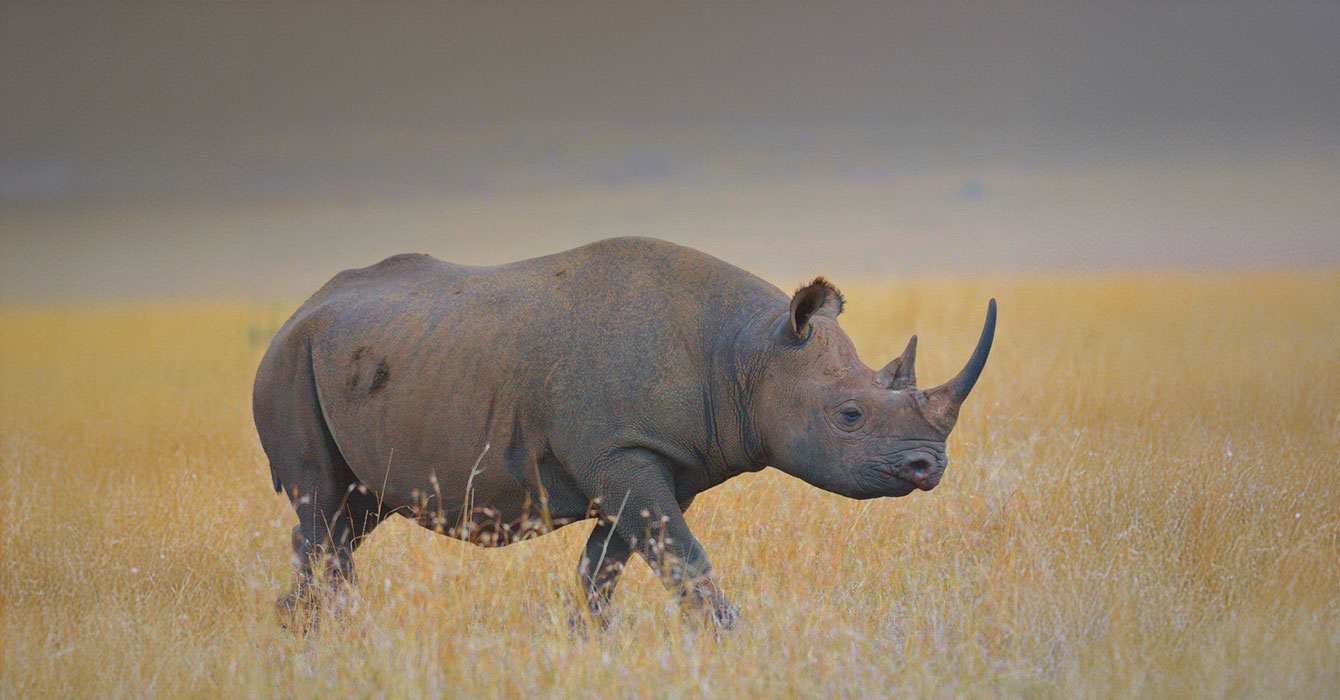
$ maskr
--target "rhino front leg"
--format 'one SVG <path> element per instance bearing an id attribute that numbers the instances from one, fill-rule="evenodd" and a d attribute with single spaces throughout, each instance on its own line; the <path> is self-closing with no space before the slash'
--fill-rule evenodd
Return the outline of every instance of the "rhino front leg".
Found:
<path id="1" fill-rule="evenodd" d="M 666 468 L 653 461 L 642 461 L 631 469 L 622 471 L 625 477 L 610 485 L 602 495 L 603 503 L 623 503 L 615 519 L 614 533 L 627 542 L 629 549 L 637 551 L 660 576 L 667 588 L 677 595 L 685 609 L 703 611 L 719 627 L 729 629 L 738 620 L 739 610 L 727 600 L 717 583 L 707 554 L 688 528 L 683 512 L 674 497 L 673 483 Z"/>
<path id="2" fill-rule="evenodd" d="M 672 510 L 649 510 L 650 518 L 636 517 L 631 530 L 646 533 L 643 537 L 629 536 L 638 552 L 661 577 L 667 588 L 679 597 L 684 610 L 703 612 L 718 628 L 731 629 L 739 618 L 739 610 L 726 597 L 719 585 L 706 553 L 690 532 L 681 511 L 672 506 Z"/>
<path id="3" fill-rule="evenodd" d="M 578 583 L 592 617 L 604 628 L 610 625 L 610 601 L 626 563 L 632 552 L 626 540 L 615 531 L 613 520 L 602 518 L 589 537 L 577 569 Z"/>

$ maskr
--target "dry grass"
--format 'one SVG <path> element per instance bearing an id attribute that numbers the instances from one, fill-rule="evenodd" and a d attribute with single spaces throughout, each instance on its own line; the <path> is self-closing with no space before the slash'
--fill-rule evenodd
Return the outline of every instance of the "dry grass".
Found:
<path id="1" fill-rule="evenodd" d="M 817 491 L 774 471 L 743 477 L 701 497 L 688 516 L 745 617 L 741 628 L 719 639 L 681 622 L 645 566 L 637 563 L 620 591 L 617 627 L 585 639 L 569 632 L 570 581 L 587 524 L 502 550 L 479 550 L 396 521 L 378 530 L 357 558 L 362 582 L 354 610 L 305 640 L 276 628 L 270 602 L 290 580 L 287 541 L 293 515 L 271 486 L 249 416 L 250 377 L 266 339 L 291 306 L 220 305 L 6 311 L 0 317 L 3 495 L 3 662 L 0 696 L 233 696 L 852 696 L 915 695 L 1100 696 L 1328 696 L 1340 685 L 1340 364 L 1340 274 L 1268 274 L 911 281 L 882 289 L 849 289 L 845 324 L 871 365 L 891 358 L 911 331 L 921 334 L 921 377 L 943 380 L 970 352 L 988 294 L 1001 298 L 998 348 L 950 443 L 951 469 L 938 490 L 897 500 L 854 502 Z"/>

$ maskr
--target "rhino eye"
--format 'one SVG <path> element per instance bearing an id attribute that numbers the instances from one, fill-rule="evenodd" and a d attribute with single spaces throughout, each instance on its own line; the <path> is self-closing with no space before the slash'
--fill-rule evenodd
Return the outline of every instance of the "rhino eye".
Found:
<path id="1" fill-rule="evenodd" d="M 862 412 L 858 407 L 852 406 L 847 406 L 839 411 L 838 416 L 843 427 L 848 428 L 855 427 L 860 421 L 863 416 Z"/>

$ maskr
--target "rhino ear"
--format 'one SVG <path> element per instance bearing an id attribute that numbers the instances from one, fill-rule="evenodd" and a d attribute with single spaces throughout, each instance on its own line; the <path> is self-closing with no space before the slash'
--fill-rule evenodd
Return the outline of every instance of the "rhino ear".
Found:
<path id="1" fill-rule="evenodd" d="M 834 317 L 841 313 L 846 302 L 836 287 L 822 277 L 818 277 L 813 282 L 798 289 L 791 300 L 790 309 L 790 329 L 795 338 L 803 341 L 808 339 L 812 331 L 809 320 L 817 313 L 824 313 Z"/>

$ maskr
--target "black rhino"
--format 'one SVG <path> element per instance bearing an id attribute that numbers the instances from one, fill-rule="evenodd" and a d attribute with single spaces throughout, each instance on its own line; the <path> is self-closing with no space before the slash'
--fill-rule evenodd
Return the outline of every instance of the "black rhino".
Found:
<path id="1" fill-rule="evenodd" d="M 862 363 L 836 321 L 845 301 L 835 287 L 820 277 L 789 296 L 752 274 L 692 249 L 654 240 L 621 237 L 530 260 L 492 267 L 461 266 L 422 255 L 398 255 L 369 267 L 340 273 L 300 307 L 275 336 L 256 372 L 253 407 L 259 438 L 271 464 L 274 488 L 289 496 L 299 519 L 291 540 L 301 563 L 293 590 L 279 600 L 281 609 L 292 610 L 309 598 L 314 562 L 324 560 L 335 583 L 352 577 L 351 554 L 379 522 L 395 513 L 439 532 L 485 546 L 500 546 L 588 518 L 598 519 L 577 568 L 590 610 L 602 622 L 623 565 L 634 551 L 645 557 L 689 608 L 702 610 L 720 625 L 731 626 L 738 614 L 717 585 L 706 553 L 683 516 L 697 494 L 739 474 L 773 466 L 820 488 L 854 498 L 896 497 L 936 487 L 946 466 L 945 440 L 987 360 L 994 334 L 995 302 L 991 300 L 978 345 L 963 370 L 946 384 L 922 392 L 914 381 L 915 335 L 902 355 L 877 372 Z"/>

